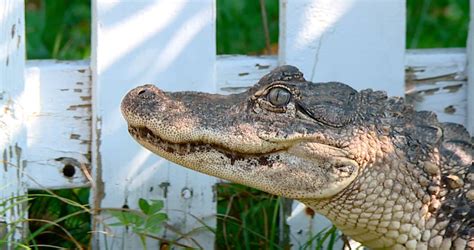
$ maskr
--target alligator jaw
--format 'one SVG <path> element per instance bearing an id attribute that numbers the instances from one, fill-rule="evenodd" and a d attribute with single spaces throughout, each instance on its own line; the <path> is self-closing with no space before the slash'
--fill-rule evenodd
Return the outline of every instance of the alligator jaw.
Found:
<path id="1" fill-rule="evenodd" d="M 291 145 L 286 143 L 284 148 L 280 148 L 272 151 L 255 153 L 243 152 L 221 145 L 196 141 L 188 142 L 172 142 L 168 141 L 144 126 L 129 126 L 129 131 L 133 138 L 146 148 L 155 153 L 171 161 L 197 171 L 234 182 L 254 187 L 275 194 L 295 199 L 322 198 L 329 197 L 339 192 L 356 177 L 359 167 L 354 161 L 347 158 L 347 151 L 315 142 L 301 141 L 294 141 Z M 285 175 L 292 176 L 289 180 L 300 179 L 300 183 L 289 182 L 285 183 L 271 183 Z M 288 192 L 290 187 L 301 186 L 297 191 Z"/>

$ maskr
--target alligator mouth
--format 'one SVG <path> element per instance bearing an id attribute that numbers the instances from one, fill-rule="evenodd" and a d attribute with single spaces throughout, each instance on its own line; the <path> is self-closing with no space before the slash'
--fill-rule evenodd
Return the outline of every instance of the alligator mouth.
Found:
<path id="1" fill-rule="evenodd" d="M 162 138 L 146 127 L 138 127 L 129 125 L 128 128 L 129 133 L 139 142 L 145 142 L 156 147 L 155 149 L 167 152 L 167 153 L 182 156 L 189 155 L 195 153 L 201 153 L 205 152 L 216 151 L 229 158 L 232 165 L 235 161 L 239 161 L 247 159 L 257 159 L 261 164 L 267 165 L 268 160 L 268 156 L 278 153 L 287 149 L 279 149 L 267 152 L 257 153 L 243 153 L 233 150 L 222 145 L 216 144 L 192 141 L 193 142 L 181 142 L 175 143 Z"/>
<path id="2" fill-rule="evenodd" d="M 340 155 L 340 152 L 333 147 L 317 143 L 324 154 L 332 151 L 335 156 L 331 159 L 327 159 L 315 157 L 309 160 L 304 157 L 295 157 L 301 160 L 296 162 L 294 157 L 290 156 L 296 153 L 305 155 L 304 151 L 308 149 L 300 144 L 290 145 L 265 152 L 240 152 L 222 144 L 199 141 L 189 141 L 173 142 L 165 139 L 145 126 L 133 126 L 129 125 L 128 130 L 134 139 L 153 152 L 169 160 L 200 172 L 213 175 L 231 181 L 254 187 L 272 193 L 286 196 L 294 199 L 313 198 L 313 195 L 308 196 L 306 191 L 297 190 L 293 193 L 288 193 L 284 189 L 274 188 L 273 184 L 265 185 L 273 182 L 274 177 L 289 174 L 294 178 L 303 178 L 300 176 L 307 176 L 308 171 L 315 171 L 319 174 L 323 181 L 301 184 L 306 187 L 319 188 L 325 183 L 329 184 L 328 188 L 322 189 L 314 197 L 321 198 L 329 197 L 339 192 L 349 183 L 353 181 L 359 168 L 355 162 Z M 242 178 L 242 172 L 238 171 L 242 171 L 250 176 L 248 179 Z M 226 168 L 229 164 L 235 167 Z M 261 174 L 268 170 L 267 174 Z M 301 167 L 296 164 L 302 163 Z M 286 183 L 285 185 L 294 185 Z"/>

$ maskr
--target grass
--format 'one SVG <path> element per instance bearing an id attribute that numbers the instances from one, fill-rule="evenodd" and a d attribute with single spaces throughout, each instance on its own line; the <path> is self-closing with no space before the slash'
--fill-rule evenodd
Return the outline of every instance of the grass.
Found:
<path id="1" fill-rule="evenodd" d="M 78 243 L 82 248 L 87 248 L 90 238 L 90 231 L 91 229 L 90 214 L 83 208 L 88 207 L 89 189 L 84 188 L 80 189 L 69 189 L 50 191 L 39 191 L 29 192 L 29 196 L 35 198 L 30 202 L 29 211 L 29 217 L 34 220 L 29 223 L 31 232 L 38 232 L 30 237 L 37 243 L 53 245 L 68 248 L 76 248 Z M 57 226 L 51 226 L 49 222 L 56 222 Z M 71 241 L 71 235 L 75 239 Z"/>
<path id="2" fill-rule="evenodd" d="M 458 47 L 466 47 L 469 21 L 469 1 L 463 0 L 407 0 L 407 48 L 435 48 Z"/>
<path id="3" fill-rule="evenodd" d="M 218 219 L 216 241 L 216 245 L 220 249 L 280 249 L 281 247 L 278 236 L 280 228 L 279 213 L 279 202 L 281 198 L 240 185 L 234 184 L 220 184 L 217 189 L 218 193 Z"/>
<path id="4" fill-rule="evenodd" d="M 44 59 L 53 58 L 63 60 L 71 60 L 84 59 L 89 57 L 91 52 L 90 41 L 90 37 L 91 29 L 90 25 L 91 15 L 91 2 L 88 0 L 70 0 L 66 1 L 48 0 L 26 0 L 26 41 L 27 57 L 30 59 Z"/>
<path id="5" fill-rule="evenodd" d="M 259 0 L 236 1 L 222 0 L 217 0 L 217 54 L 263 54 L 266 46 L 265 41 L 264 28 L 261 15 L 261 10 Z M 267 16 L 270 39 L 270 44 L 274 45 L 278 43 L 278 17 L 279 5 L 277 0 L 266 0 L 265 5 Z"/>
<path id="6" fill-rule="evenodd" d="M 238 185 L 222 184 L 218 186 L 218 219 L 216 245 L 217 249 L 279 249 L 288 247 L 288 239 L 280 239 L 278 232 L 282 229 L 278 210 L 281 203 L 280 198 L 249 188 Z M 84 59 L 90 57 L 90 1 L 78 0 L 61 1 L 53 0 L 26 0 L 26 14 L 27 54 L 29 59 L 37 59 L 52 58 L 66 60 Z M 90 217 L 88 213 L 81 213 L 82 208 L 75 203 L 88 207 L 89 189 L 55 190 L 53 196 L 43 191 L 30 192 L 30 197 L 35 198 L 29 203 L 30 225 L 31 232 L 39 232 L 33 234 L 29 243 L 53 245 L 68 248 L 80 246 L 87 247 L 90 239 Z M 469 13 L 468 0 L 407 0 L 407 48 L 465 47 L 468 27 Z M 263 54 L 266 46 L 259 1 L 253 0 L 237 1 L 217 0 L 217 54 Z M 278 40 L 278 17 L 279 5 L 277 0 L 265 0 L 270 42 L 275 53 Z M 316 235 L 300 248 L 305 249 L 318 247 L 323 238 L 333 242 L 336 236 L 335 229 L 330 229 L 326 234 Z M 46 226 L 48 221 L 56 222 L 55 226 Z"/>

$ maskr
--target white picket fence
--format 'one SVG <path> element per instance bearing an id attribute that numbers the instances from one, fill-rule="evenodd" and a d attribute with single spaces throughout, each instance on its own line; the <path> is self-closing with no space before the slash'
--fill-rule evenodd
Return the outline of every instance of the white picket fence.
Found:
<path id="1" fill-rule="evenodd" d="M 170 226 L 186 236 L 181 242 L 206 249 L 213 249 L 215 235 L 202 225 L 216 226 L 216 195 L 213 187 L 218 181 L 214 178 L 184 169 L 157 157 L 134 142 L 129 135 L 119 109 L 121 99 L 129 89 L 145 83 L 153 83 L 166 90 L 193 90 L 223 93 L 231 93 L 244 90 L 277 65 L 288 64 L 298 66 L 310 81 L 340 81 L 350 84 L 357 89 L 370 88 L 386 90 L 390 95 L 409 94 L 416 108 L 434 110 L 440 120 L 457 122 L 465 125 L 474 133 L 474 79 L 474 66 L 468 62 L 474 62 L 474 24 L 470 28 L 470 42 L 466 49 L 405 50 L 405 0 L 280 0 L 280 32 L 278 56 L 261 57 L 237 55 L 216 56 L 216 0 L 188 0 L 92 1 L 92 43 L 93 51 L 90 61 L 60 62 L 51 60 L 41 61 L 25 61 L 24 2 L 17 0 L 3 0 L 0 7 L 0 125 L 2 132 L 0 136 L 3 164 L 0 174 L 0 200 L 14 205 L 0 216 L 0 235 L 13 231 L 12 242 L 23 237 L 25 224 L 11 223 L 27 216 L 26 206 L 13 201 L 11 197 L 21 197 L 29 189 L 43 189 L 92 187 L 91 206 L 97 211 L 93 218 L 93 248 L 98 249 L 136 249 L 142 246 L 139 239 L 125 228 L 115 228 L 114 233 L 105 232 L 104 222 L 108 216 L 100 208 L 137 207 L 138 198 L 165 200 Z M 287 222 L 290 227 L 290 239 L 295 249 L 326 224 L 320 216 L 310 217 L 299 203 L 295 202 L 293 211 Z M 162 237 L 173 239 L 177 234 L 166 229 Z M 151 239 L 147 245 L 152 249 L 159 247 L 160 242 Z"/>

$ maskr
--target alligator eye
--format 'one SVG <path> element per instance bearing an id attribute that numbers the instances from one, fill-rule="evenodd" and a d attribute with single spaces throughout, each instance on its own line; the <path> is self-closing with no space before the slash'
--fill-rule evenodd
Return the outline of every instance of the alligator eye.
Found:
<path id="1" fill-rule="evenodd" d="M 267 95 L 267 100 L 272 104 L 277 107 L 281 107 L 286 106 L 289 102 L 291 98 L 291 93 L 286 89 L 278 87 L 271 89 Z"/>

